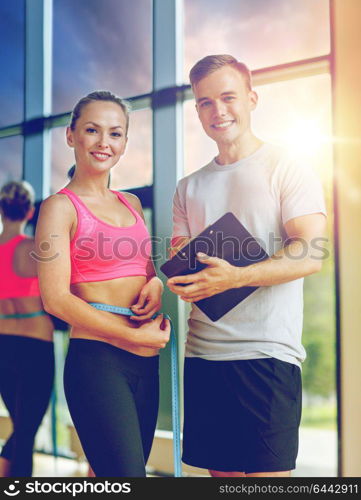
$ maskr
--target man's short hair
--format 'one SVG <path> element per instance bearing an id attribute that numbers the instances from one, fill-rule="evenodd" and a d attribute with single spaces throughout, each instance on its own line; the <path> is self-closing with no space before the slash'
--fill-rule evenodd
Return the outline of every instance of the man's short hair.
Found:
<path id="1" fill-rule="evenodd" d="M 203 58 L 196 63 L 192 68 L 189 75 L 190 81 L 192 86 L 197 83 L 202 79 L 217 70 L 225 66 L 231 66 L 242 74 L 248 90 L 252 89 L 251 73 L 247 66 L 243 63 L 238 61 L 233 56 L 226 54 L 220 55 L 210 55 Z"/>

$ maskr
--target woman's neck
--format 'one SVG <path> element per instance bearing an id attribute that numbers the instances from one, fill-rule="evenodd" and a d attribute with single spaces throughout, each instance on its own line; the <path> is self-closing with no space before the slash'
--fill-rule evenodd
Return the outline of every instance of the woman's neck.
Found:
<path id="1" fill-rule="evenodd" d="M 2 220 L 3 226 L 3 230 L 0 236 L 1 240 L 3 241 L 7 241 L 21 234 L 24 234 L 24 232 L 26 221 L 12 221 L 3 218 Z"/>
<path id="2" fill-rule="evenodd" d="M 98 196 L 100 197 L 109 195 L 108 180 L 108 174 L 106 177 L 100 176 L 97 178 L 92 178 L 88 176 L 83 176 L 79 173 L 74 175 L 70 182 L 66 187 L 81 195 L 82 194 L 89 196 Z"/>

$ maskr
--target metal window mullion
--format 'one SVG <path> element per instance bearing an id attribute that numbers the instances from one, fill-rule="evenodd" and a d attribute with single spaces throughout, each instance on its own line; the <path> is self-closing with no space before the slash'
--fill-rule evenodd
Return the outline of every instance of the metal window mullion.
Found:
<path id="1" fill-rule="evenodd" d="M 183 75 L 183 53 L 182 49 L 183 31 L 183 0 L 153 0 L 153 97 L 152 101 L 153 113 L 153 169 L 154 173 L 153 192 L 153 218 L 154 234 L 157 239 L 154 249 L 157 270 L 166 257 L 166 250 L 172 230 L 172 200 L 177 181 L 183 175 L 183 124 L 182 99 L 177 97 L 177 92 L 172 92 L 175 88 L 182 85 Z M 170 351 L 168 346 L 161 354 L 161 394 L 158 427 L 164 430 L 171 430 L 171 391 L 169 371 L 170 361 Z M 184 316 L 182 312 L 183 304 L 179 304 L 177 297 L 165 289 L 163 297 L 163 310 L 170 314 L 175 325 L 179 336 L 184 332 Z M 159 277 L 164 278 L 160 271 Z"/>
<path id="2" fill-rule="evenodd" d="M 25 13 L 25 102 L 23 131 L 24 135 L 23 178 L 32 184 L 35 190 L 37 200 L 41 200 L 49 195 L 50 189 L 50 131 L 42 120 L 40 129 L 33 130 L 27 124 L 35 119 L 49 116 L 51 112 L 51 86 L 52 82 L 51 73 L 52 47 L 52 0 L 25 0 L 26 15 Z"/>
<path id="3" fill-rule="evenodd" d="M 326 55 L 318 57 L 279 65 L 270 67 L 257 69 L 253 71 L 253 83 L 255 86 L 280 82 L 281 81 L 289 80 L 330 73 L 330 55 Z M 70 117 L 70 112 L 66 112 L 61 114 L 48 116 L 44 121 L 44 128 L 53 128 L 67 125 Z M 127 98 L 132 102 L 132 107 L 133 111 L 148 109 L 151 105 L 153 93 L 139 96 L 135 96 Z M 0 128 L 0 138 L 15 136 L 23 133 L 24 125 L 27 129 L 29 123 L 21 124 L 12 124 L 8 126 Z M 191 100 L 193 96 L 190 85 L 180 85 L 183 91 L 182 94 L 184 100 Z M 167 89 L 169 90 L 177 88 L 174 86 Z"/>

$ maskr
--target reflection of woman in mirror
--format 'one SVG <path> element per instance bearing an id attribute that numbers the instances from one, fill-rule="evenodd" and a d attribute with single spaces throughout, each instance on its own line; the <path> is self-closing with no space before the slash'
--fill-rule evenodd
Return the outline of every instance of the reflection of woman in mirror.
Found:
<path id="1" fill-rule="evenodd" d="M 34 211 L 34 196 L 32 187 L 27 182 L 9 182 L 0 189 L 0 210 L 3 228 L 0 238 L 0 392 L 4 403 L 8 411 L 13 427 L 12 433 L 2 448 L 0 460 L 0 476 L 27 477 L 32 476 L 32 459 L 35 436 L 48 406 L 54 379 L 53 324 L 50 318 L 44 311 L 36 275 L 36 261 L 32 256 L 35 248 L 34 239 L 24 235 L 24 229 L 27 221 L 32 218 Z"/>

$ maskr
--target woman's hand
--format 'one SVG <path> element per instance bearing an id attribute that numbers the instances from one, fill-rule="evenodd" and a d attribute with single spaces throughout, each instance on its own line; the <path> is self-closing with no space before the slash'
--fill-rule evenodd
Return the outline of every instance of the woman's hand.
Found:
<path id="1" fill-rule="evenodd" d="M 161 309 L 161 298 L 163 291 L 163 286 L 162 282 L 158 277 L 154 276 L 144 285 L 139 295 L 138 301 L 135 305 L 131 306 L 131 310 L 133 311 L 135 315 L 129 318 L 136 321 L 143 321 L 149 319 L 157 312 Z"/>
<path id="2" fill-rule="evenodd" d="M 164 348 L 169 340 L 170 334 L 171 329 L 169 320 L 164 318 L 163 314 L 159 314 L 154 320 L 148 321 L 142 325 L 138 328 L 134 329 L 134 343 L 145 347 L 149 347 L 157 349 Z"/>

